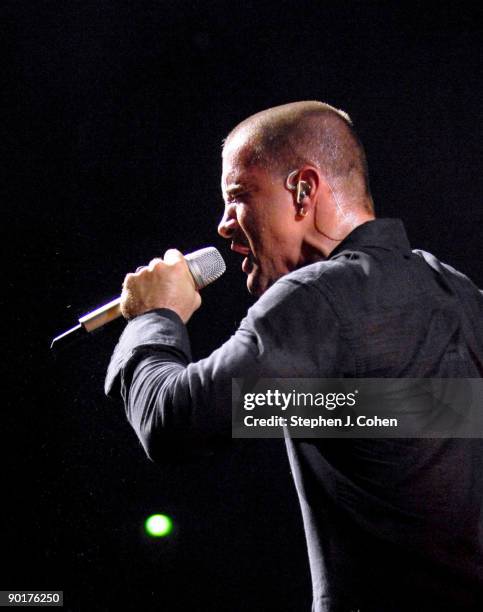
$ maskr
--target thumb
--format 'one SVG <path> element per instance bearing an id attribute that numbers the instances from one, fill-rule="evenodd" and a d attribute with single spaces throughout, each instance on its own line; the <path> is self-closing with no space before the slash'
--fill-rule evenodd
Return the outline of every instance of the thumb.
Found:
<path id="1" fill-rule="evenodd" d="M 184 257 L 182 253 L 176 249 L 170 249 L 165 252 L 163 260 L 165 264 L 172 265 L 184 260 Z"/>

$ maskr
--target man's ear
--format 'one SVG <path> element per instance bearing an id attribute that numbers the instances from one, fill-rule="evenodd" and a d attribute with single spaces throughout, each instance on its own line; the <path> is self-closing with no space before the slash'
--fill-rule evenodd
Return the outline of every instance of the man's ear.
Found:
<path id="1" fill-rule="evenodd" d="M 307 215 L 312 208 L 316 213 L 316 207 L 321 181 L 323 180 L 318 169 L 312 166 L 307 165 L 301 167 L 298 173 L 295 185 L 295 200 L 298 207 L 298 214 L 303 217 Z"/>
<path id="2" fill-rule="evenodd" d="M 320 184 L 323 179 L 319 170 L 313 166 L 305 165 L 300 168 L 297 178 L 297 202 L 299 199 L 299 193 L 301 197 L 310 197 L 312 200 L 316 197 Z"/>
<path id="3" fill-rule="evenodd" d="M 313 166 L 305 165 L 298 169 L 293 171 L 288 174 L 285 184 L 287 189 L 293 192 L 294 198 L 294 204 L 296 205 L 298 217 L 306 217 L 311 209 L 315 210 L 317 199 L 317 191 L 322 180 L 319 170 Z"/>

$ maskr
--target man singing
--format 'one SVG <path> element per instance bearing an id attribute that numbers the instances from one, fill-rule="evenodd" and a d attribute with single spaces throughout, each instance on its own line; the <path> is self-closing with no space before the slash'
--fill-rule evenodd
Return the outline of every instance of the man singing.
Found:
<path id="1" fill-rule="evenodd" d="M 347 114 L 321 102 L 295 102 L 263 111 L 243 121 L 228 136 L 224 144 L 222 186 L 226 206 L 218 231 L 242 257 L 248 290 L 259 298 L 232 338 L 206 359 L 192 363 L 186 323 L 202 302 L 181 254 L 173 249 L 125 279 L 121 310 L 130 320 L 114 352 L 106 379 L 106 393 L 123 397 L 128 418 L 151 460 L 195 447 L 215 436 L 231 434 L 231 381 L 232 377 L 377 378 L 480 378 L 483 373 L 483 295 L 468 278 L 424 252 L 412 251 L 400 220 L 375 219 L 365 153 Z M 477 610 L 483 605 L 483 442 L 479 439 L 287 439 L 286 444 L 302 511 L 311 568 L 314 612 Z"/>

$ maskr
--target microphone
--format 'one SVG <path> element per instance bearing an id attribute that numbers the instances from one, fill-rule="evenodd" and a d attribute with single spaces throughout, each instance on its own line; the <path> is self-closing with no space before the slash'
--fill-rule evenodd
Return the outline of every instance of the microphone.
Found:
<path id="1" fill-rule="evenodd" d="M 206 247 L 185 255 L 185 259 L 198 291 L 216 280 L 225 272 L 226 268 L 225 262 L 218 250 L 214 247 Z M 59 335 L 52 340 L 50 349 L 57 348 L 59 342 L 76 337 L 80 334 L 83 335 L 87 332 L 89 333 L 118 318 L 121 316 L 120 305 L 121 298 L 119 297 L 84 315 L 78 319 L 79 323 L 74 327 Z"/>

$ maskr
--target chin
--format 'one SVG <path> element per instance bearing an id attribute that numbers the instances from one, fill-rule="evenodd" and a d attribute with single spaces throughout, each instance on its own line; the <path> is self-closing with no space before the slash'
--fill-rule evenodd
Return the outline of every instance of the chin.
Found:
<path id="1" fill-rule="evenodd" d="M 247 289 L 250 294 L 251 295 L 255 297 L 260 297 L 261 293 L 257 287 L 250 281 L 250 278 L 248 278 L 246 283 Z"/>
<path id="2" fill-rule="evenodd" d="M 247 280 L 247 289 L 249 293 L 255 297 L 259 297 L 268 289 L 269 285 L 267 282 L 263 282 L 261 278 L 257 275 L 252 272 L 248 275 Z"/>

